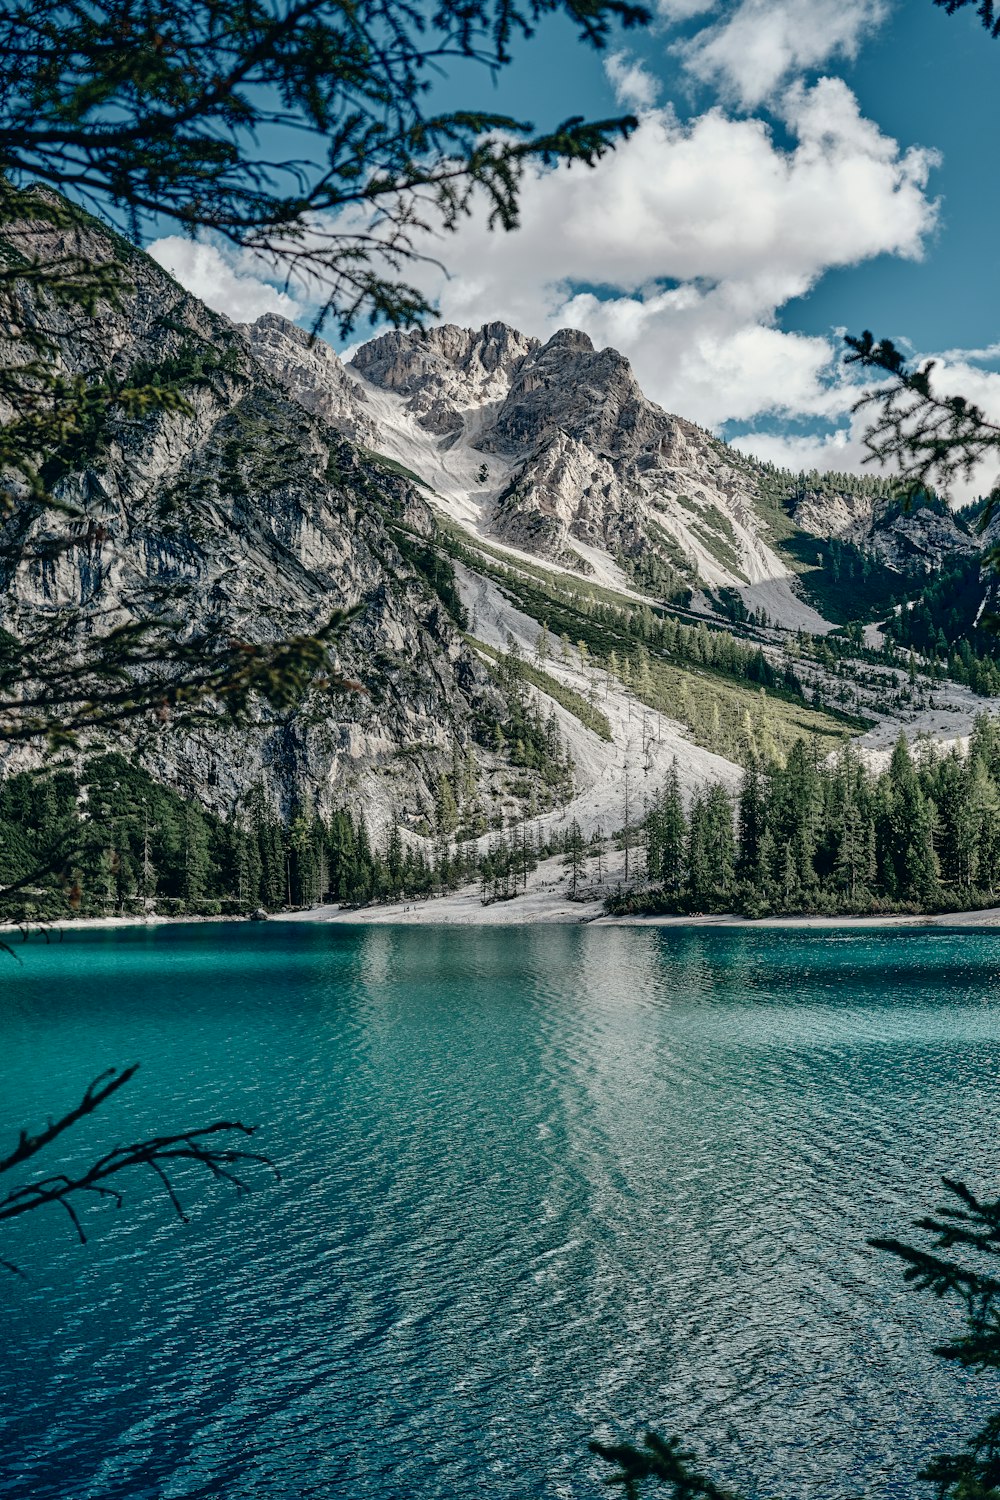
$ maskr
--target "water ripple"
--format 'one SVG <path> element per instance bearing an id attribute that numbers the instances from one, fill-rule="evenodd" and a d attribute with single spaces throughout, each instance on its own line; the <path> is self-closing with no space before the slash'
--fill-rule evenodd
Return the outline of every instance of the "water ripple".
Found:
<path id="1" fill-rule="evenodd" d="M 126 1213 L 97 1213 L 90 1246 L 81 1251 L 56 1218 L 15 1227 L 4 1250 L 30 1268 L 28 1283 L 7 1286 L 9 1345 L 0 1378 L 0 1496 L 7 1500 L 126 1500 L 212 1496 L 230 1500 L 582 1497 L 601 1493 L 586 1439 L 659 1428 L 683 1431 L 747 1497 L 909 1497 L 921 1458 L 969 1429 L 976 1407 L 969 1381 L 929 1356 L 948 1312 L 921 1303 L 865 1241 L 904 1226 L 937 1200 L 939 1174 L 958 1173 L 991 1190 L 999 1177 L 1000 935 L 952 932 L 330 929 L 271 925 L 75 935 L 60 946 L 32 948 L 3 995 L 3 1135 L 70 1102 L 82 1081 L 111 1062 L 143 1059 L 134 1087 L 66 1144 L 66 1160 L 151 1130 L 235 1113 L 255 1122 L 285 1181 L 234 1204 L 195 1177 L 182 1183 L 193 1224 L 177 1225 L 154 1186 L 135 1181 Z"/>

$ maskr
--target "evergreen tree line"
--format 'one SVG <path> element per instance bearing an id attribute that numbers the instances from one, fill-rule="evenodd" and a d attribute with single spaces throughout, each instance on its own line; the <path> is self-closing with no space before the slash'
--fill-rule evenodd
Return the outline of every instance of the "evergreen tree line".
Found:
<path id="1" fill-rule="evenodd" d="M 618 894 L 610 904 L 615 912 L 739 912 L 751 916 L 811 912 L 837 914 L 972 908 L 995 903 L 1000 885 L 1000 721 L 982 715 L 975 723 L 967 756 L 922 745 L 915 756 L 901 735 L 885 771 L 873 773 L 850 745 L 830 759 L 804 740 L 797 741 L 784 764 L 750 762 L 737 798 L 719 782 L 699 793 L 685 810 L 675 769 L 641 825 L 646 852 L 647 887 Z"/>
<path id="2" fill-rule="evenodd" d="M 801 697 L 803 688 L 792 667 L 776 669 L 758 646 L 740 641 L 728 631 L 709 627 L 704 620 L 690 625 L 668 614 L 659 614 L 645 604 L 629 609 L 597 600 L 586 611 L 583 625 L 572 619 L 563 622 L 557 606 L 551 613 L 554 628 L 574 627 L 592 655 L 604 665 L 613 652 L 628 654 L 640 645 L 674 662 L 707 669 L 734 680 Z"/>
<path id="3" fill-rule="evenodd" d="M 451 776 L 441 775 L 437 799 L 438 839 L 424 847 L 405 842 L 394 824 L 382 848 L 374 847 L 363 820 L 342 809 L 324 818 L 302 806 L 283 821 L 257 789 L 240 816 L 224 820 L 160 783 L 118 753 L 88 759 L 78 771 L 67 768 L 50 773 L 22 772 L 0 781 L 0 920 L 19 922 L 46 921 L 68 916 L 138 915 L 151 911 L 167 915 L 232 915 L 310 906 L 326 899 L 346 905 L 429 897 L 482 878 L 484 899 L 513 894 L 540 859 L 562 851 L 570 834 L 551 834 L 545 841 L 525 822 L 509 834 L 501 832 L 483 852 L 470 832 L 459 829 L 456 843 L 450 840 Z"/>
<path id="4" fill-rule="evenodd" d="M 927 509 L 939 515 L 955 515 L 962 525 L 967 524 L 963 512 L 951 512 L 946 502 L 940 498 L 932 488 L 923 488 L 912 496 L 901 496 L 893 483 L 880 475 L 838 472 L 802 471 L 796 473 L 778 467 L 769 461 L 750 461 L 763 496 L 772 506 L 793 513 L 797 504 L 807 497 L 835 499 L 846 494 L 863 497 L 875 501 L 880 522 L 889 522 L 914 509 Z"/>
<path id="5" fill-rule="evenodd" d="M 609 679 L 616 679 L 643 704 L 686 725 L 696 742 L 743 764 L 754 753 L 781 755 L 806 726 L 790 723 L 808 700 L 791 662 L 776 670 L 759 646 L 743 644 L 727 632 L 711 629 L 702 620 L 696 626 L 656 614 L 645 604 L 627 612 L 597 601 L 588 615 L 552 603 L 549 614 L 541 613 L 539 598 L 532 604 L 543 624 L 535 659 L 542 665 L 558 649 L 564 661 L 571 662 L 573 649 L 590 682 L 586 701 L 596 710 Z M 526 663 L 514 661 L 513 665 L 501 663 L 501 678 L 509 671 L 524 677 Z M 580 632 L 573 644 L 565 628 L 556 636 L 555 629 L 568 624 Z M 790 711 L 770 702 L 770 696 L 796 705 Z M 687 670 L 681 663 L 681 657 L 698 663 L 697 670 Z M 598 621 L 598 616 L 617 622 L 615 629 Z M 814 726 L 830 735 L 834 726 Z M 825 705 L 825 712 L 836 716 L 840 711 Z M 750 698 L 745 690 L 752 685 L 758 691 Z M 548 764 L 555 769 L 557 763 L 549 753 Z M 742 681 L 739 688 L 731 680 L 734 676 Z M 494 732 L 493 745 L 502 747 Z M 489 735 L 476 734 L 489 742 Z"/>
<path id="6" fill-rule="evenodd" d="M 951 561 L 922 591 L 919 599 L 909 608 L 905 608 L 884 623 L 886 638 L 916 653 L 944 671 L 945 676 L 969 686 L 975 692 L 984 696 L 1000 696 L 1000 635 L 996 632 L 994 610 L 984 607 L 984 596 L 987 586 L 982 570 L 982 559 L 979 555 Z"/>
<path id="7" fill-rule="evenodd" d="M 834 497 L 844 493 L 882 499 L 891 504 L 894 498 L 892 486 L 887 480 L 877 475 L 815 470 L 794 472 L 780 467 L 767 460 L 751 460 L 761 480 L 767 484 L 769 493 L 782 496 L 793 502 L 805 494 L 816 494 Z M 928 501 L 941 509 L 942 504 L 934 495 Z"/>

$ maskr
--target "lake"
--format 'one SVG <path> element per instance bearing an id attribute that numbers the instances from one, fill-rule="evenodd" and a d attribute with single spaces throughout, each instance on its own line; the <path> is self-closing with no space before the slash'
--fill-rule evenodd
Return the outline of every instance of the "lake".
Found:
<path id="1" fill-rule="evenodd" d="M 125 1208 L 86 1208 L 87 1246 L 56 1207 L 9 1225 L 0 1248 L 26 1275 L 2 1279 L 6 1347 L 0 1372 L 0 1495 L 9 1500 L 141 1500 L 154 1497 L 551 1500 L 603 1493 L 587 1439 L 682 1432 L 716 1477 L 752 1497 L 912 1496 L 921 1459 L 961 1440 L 981 1412 L 972 1383 L 928 1352 L 956 1318 L 948 1307 L 904 1288 L 897 1264 L 865 1245 L 939 1203 L 942 1172 L 995 1196 L 1000 1186 L 1000 932 L 952 929 L 824 930 L 365 927 L 215 924 L 84 932 L 19 947 L 20 965 L 4 959 L 0 997 L 0 1155 L 19 1130 L 67 1109 L 106 1066 L 142 1063 L 128 1088 L 38 1159 L 52 1171 L 120 1143 L 225 1117 L 258 1125 L 255 1143 L 281 1167 L 280 1184 L 258 1170 L 242 1200 L 190 1167 L 176 1176 L 190 1224 L 179 1223 L 151 1172 L 130 1175 Z"/>

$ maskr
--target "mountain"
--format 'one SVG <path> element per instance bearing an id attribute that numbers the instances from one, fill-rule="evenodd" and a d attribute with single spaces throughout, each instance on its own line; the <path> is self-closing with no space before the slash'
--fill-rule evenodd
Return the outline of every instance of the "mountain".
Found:
<path id="1" fill-rule="evenodd" d="M 327 416 L 349 437 L 359 432 L 359 411 L 368 425 L 365 441 L 413 469 L 428 484 L 445 513 L 477 534 L 584 576 L 677 602 L 736 594 L 745 608 L 781 625 L 821 632 L 850 614 L 850 602 L 824 619 L 830 589 L 816 578 L 814 537 L 865 553 L 867 567 L 880 570 L 885 598 L 952 557 L 975 555 L 979 545 L 940 503 L 902 510 L 883 481 L 855 476 L 787 475 L 748 459 L 692 423 L 666 412 L 644 396 L 626 359 L 613 349 L 595 350 L 586 333 L 564 328 L 543 344 L 497 322 L 475 331 L 446 325 L 416 332 L 387 332 L 357 349 L 345 372 L 326 349 L 318 362 L 299 331 L 286 323 L 280 355 L 274 355 L 282 319 L 267 317 L 252 332 L 266 325 L 269 343 L 256 345 L 261 361 L 312 410 L 325 401 Z"/>
<path id="2" fill-rule="evenodd" d="M 0 624 L 15 636 L 48 621 L 73 621 L 66 649 L 82 650 L 91 624 L 180 616 L 176 629 L 271 641 L 314 630 L 336 609 L 358 608 L 339 646 L 339 669 L 356 689 L 311 694 L 295 713 L 256 712 L 249 726 L 141 727 L 110 737 L 162 781 L 228 816 L 260 793 L 287 819 L 298 809 L 349 809 L 380 842 L 397 827 L 411 840 L 485 836 L 514 821 L 560 828 L 571 810 L 587 834 L 622 826 L 624 787 L 649 800 L 675 763 L 686 795 L 713 778 L 735 785 L 750 755 L 780 756 L 803 735 L 831 747 L 872 721 L 923 711 L 898 666 L 878 672 L 817 642 L 840 621 L 882 620 L 923 634 L 899 640 L 904 651 L 965 631 L 971 662 L 978 651 L 978 543 L 939 503 L 903 513 L 878 483 L 849 476 L 790 475 L 754 462 L 644 396 L 626 359 L 567 328 L 542 343 L 503 324 L 380 334 L 343 363 L 329 346 L 272 314 L 245 328 L 209 311 L 142 253 L 93 222 L 80 248 L 91 263 L 118 262 L 128 284 L 118 304 L 100 303 L 85 327 L 67 322 L 58 344 L 67 373 L 102 370 L 139 383 L 154 377 L 183 390 L 187 408 L 112 416 L 47 457 L 56 494 L 84 512 L 84 525 L 56 511 L 21 507 L 7 529 Z M 964 614 L 955 624 L 929 582 L 962 568 Z M 57 233 L 37 227 L 34 249 L 46 258 L 67 252 Z"/>
<path id="3" fill-rule="evenodd" d="M 890 570 L 903 575 L 929 574 L 938 570 L 947 559 L 979 555 L 983 547 L 943 503 L 930 497 L 907 508 L 892 497 L 878 480 L 866 484 L 846 475 L 835 476 L 814 474 L 802 477 L 789 500 L 788 512 L 795 525 L 803 531 L 826 540 L 837 540 L 862 549 Z"/>
<path id="4" fill-rule="evenodd" d="M 681 598 L 696 588 L 740 590 L 750 609 L 762 604 L 795 625 L 822 630 L 824 622 L 795 591 L 793 570 L 775 551 L 757 505 L 753 477 L 745 463 L 704 430 L 659 408 L 644 396 L 626 359 L 613 349 L 595 350 L 586 333 L 564 328 L 543 345 L 495 323 L 474 333 L 446 326 L 415 334 L 388 333 L 362 347 L 350 363 L 369 402 L 375 388 L 383 394 L 379 420 L 392 435 L 392 452 L 419 450 L 428 480 L 452 506 L 462 497 L 482 533 L 578 572 L 614 583 L 653 588 L 662 597 Z"/>
<path id="5" fill-rule="evenodd" d="M 92 617 L 120 624 L 177 608 L 163 599 L 180 589 L 184 626 L 252 639 L 277 639 L 315 629 L 337 608 L 364 607 L 341 641 L 339 668 L 361 688 L 281 718 L 261 714 L 247 729 L 218 728 L 180 736 L 166 729 L 144 732 L 142 754 L 149 768 L 216 808 L 230 812 L 257 782 L 285 812 L 305 793 L 319 810 L 370 799 L 376 824 L 391 817 L 419 827 L 432 809 L 440 768 L 504 707 L 497 689 L 414 561 L 434 522 L 421 491 L 347 442 L 327 421 L 322 401 L 313 415 L 263 368 L 253 352 L 267 328 L 247 335 L 188 296 L 156 263 L 94 226 L 81 247 L 92 264 L 121 259 L 128 286 L 118 307 L 101 304 L 82 338 L 74 329 L 59 341 L 67 371 L 98 368 L 126 377 L 157 372 L 179 384 L 191 409 L 111 421 L 83 447 L 50 456 L 50 467 L 65 469 L 53 493 L 81 508 L 93 523 L 81 538 L 77 523 L 53 510 L 35 510 L 23 525 L 20 551 L 4 549 L 3 626 L 13 632 L 77 609 L 81 636 Z M 40 257 L 66 251 L 58 236 L 39 230 L 35 243 Z M 299 354 L 319 365 L 323 349 L 298 342 Z M 335 381 L 337 363 L 332 355 L 323 382 Z M 351 432 L 368 436 L 360 411 Z"/>
<path id="6" fill-rule="evenodd" d="M 273 377 L 274 381 L 311 414 L 356 444 L 376 448 L 380 439 L 380 432 L 373 413 L 358 383 L 352 380 L 330 345 L 320 339 L 312 339 L 305 330 L 275 314 L 266 314 L 243 330 L 257 363 Z"/>

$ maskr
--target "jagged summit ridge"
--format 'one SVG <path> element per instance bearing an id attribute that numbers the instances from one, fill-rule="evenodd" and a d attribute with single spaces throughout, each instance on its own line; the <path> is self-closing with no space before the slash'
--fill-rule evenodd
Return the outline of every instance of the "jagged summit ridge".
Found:
<path id="1" fill-rule="evenodd" d="M 302 328 L 277 314 L 268 313 L 244 328 L 251 350 L 260 364 L 299 404 L 353 441 L 372 447 L 377 445 L 378 427 L 363 390 L 347 373 L 340 359 L 328 343 L 312 337 Z"/>
<path id="2" fill-rule="evenodd" d="M 975 544 L 947 514 L 923 508 L 903 515 L 875 485 L 871 495 L 847 476 L 826 476 L 817 488 L 804 476 L 778 476 L 783 499 L 775 500 L 774 475 L 688 420 L 664 410 L 645 395 L 626 357 L 613 348 L 597 349 L 584 331 L 563 327 L 543 343 L 497 320 L 474 330 L 447 324 L 423 330 L 385 332 L 361 347 L 346 368 L 328 351 L 316 357 L 302 332 L 269 317 L 262 336 L 251 331 L 252 348 L 268 369 L 301 402 L 346 433 L 419 474 L 451 517 L 485 537 L 620 587 L 627 584 L 668 600 L 692 591 L 705 604 L 721 590 L 738 592 L 748 610 L 764 610 L 774 622 L 821 632 L 829 626 L 803 595 L 800 576 L 817 556 L 806 547 L 787 548 L 788 532 L 848 543 L 869 553 L 878 565 L 903 574 L 933 571 L 949 553 L 975 551 Z"/>
<path id="3" fill-rule="evenodd" d="M 596 455 L 618 460 L 632 457 L 644 446 L 661 442 L 669 432 L 672 419 L 645 398 L 626 359 L 612 347 L 597 351 L 587 335 L 571 328 L 558 331 L 546 344 L 537 347 L 518 367 L 505 400 L 480 447 L 513 454 L 532 447 L 560 432 L 585 442 Z"/>
<path id="4" fill-rule="evenodd" d="M 492 383 L 508 387 L 514 372 L 528 354 L 539 347 L 538 340 L 523 335 L 505 323 L 496 321 L 474 330 L 447 324 L 406 332 L 392 330 L 367 342 L 354 355 L 352 365 L 372 383 L 410 396 L 431 380 L 445 381 L 450 376 L 464 376 L 462 388 L 475 396 L 482 396 L 482 386 Z"/>
<path id="5" fill-rule="evenodd" d="M 381 392 L 380 421 L 389 430 L 384 446 L 399 458 L 410 448 L 414 466 L 464 521 L 474 514 L 480 531 L 503 542 L 583 572 L 604 572 L 611 582 L 636 582 L 667 593 L 689 585 L 747 590 L 767 585 L 769 612 L 775 611 L 775 585 L 789 622 L 822 629 L 820 617 L 795 596 L 789 570 L 769 545 L 746 466 L 706 431 L 663 410 L 644 394 L 627 359 L 614 348 L 596 349 L 585 331 L 562 328 L 543 343 L 496 322 L 475 331 L 447 325 L 424 331 L 386 333 L 359 349 L 350 365 L 367 393 Z"/>
<path id="6" fill-rule="evenodd" d="M 424 429 L 442 436 L 459 436 L 466 425 L 465 414 L 502 403 L 521 364 L 538 346 L 537 340 L 525 336 L 501 322 L 493 322 L 475 331 L 447 324 L 407 333 L 392 331 L 374 339 L 357 351 L 350 366 L 373 386 L 406 398 L 406 409 Z"/>

